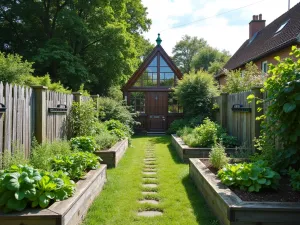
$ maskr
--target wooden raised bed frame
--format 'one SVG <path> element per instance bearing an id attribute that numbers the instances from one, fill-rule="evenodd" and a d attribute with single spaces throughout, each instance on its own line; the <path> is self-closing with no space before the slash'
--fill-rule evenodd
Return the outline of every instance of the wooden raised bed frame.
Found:
<path id="1" fill-rule="evenodd" d="M 174 134 L 172 134 L 172 144 L 176 150 L 178 154 L 183 162 L 187 163 L 189 162 L 189 158 L 207 158 L 209 157 L 209 153 L 211 150 L 211 148 L 200 148 L 190 147 L 184 143 L 184 142 L 181 138 Z M 234 148 L 226 148 L 225 151 L 229 154 L 234 153 L 236 149 Z"/>
<path id="2" fill-rule="evenodd" d="M 190 159 L 189 170 L 190 175 L 199 190 L 214 213 L 220 221 L 222 225 L 300 225 L 300 203 L 282 202 L 263 202 L 243 201 L 233 192 L 226 186 L 222 184 L 218 178 L 198 159 Z"/>
<path id="3" fill-rule="evenodd" d="M 4 214 L 0 212 L 0 224 L 3 225 L 79 225 L 86 214 L 89 207 L 93 201 L 101 191 L 106 181 L 106 173 L 107 165 L 101 165 L 99 169 L 89 171 L 85 176 L 84 180 L 79 180 L 76 184 L 76 191 L 74 195 L 70 198 L 63 201 L 56 202 L 46 209 L 27 209 L 21 212 Z"/>
<path id="4" fill-rule="evenodd" d="M 125 153 L 128 147 L 128 139 L 127 139 L 120 141 L 114 145 L 114 146 L 107 150 L 96 151 L 95 154 L 101 158 L 102 159 L 101 163 L 103 164 L 107 164 L 108 168 L 116 167 L 121 159 Z"/>

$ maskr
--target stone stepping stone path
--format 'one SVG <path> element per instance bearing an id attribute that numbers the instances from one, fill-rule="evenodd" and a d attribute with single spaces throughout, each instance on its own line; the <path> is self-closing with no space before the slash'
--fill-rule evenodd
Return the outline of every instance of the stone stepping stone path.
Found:
<path id="1" fill-rule="evenodd" d="M 141 193 L 145 196 L 149 195 L 153 196 L 157 196 L 158 192 L 157 191 L 159 186 L 158 184 L 156 164 L 156 158 L 154 149 L 152 143 L 151 145 L 150 141 L 146 147 L 146 152 L 144 160 L 144 167 L 142 171 L 143 176 L 142 183 L 142 188 L 144 189 Z M 146 204 L 149 206 L 153 205 L 153 209 L 150 208 L 152 207 L 147 207 L 147 209 L 138 211 L 136 215 L 143 217 L 151 217 L 160 216 L 164 213 L 156 209 L 159 204 L 158 200 L 143 198 L 145 199 L 140 199 L 139 202 L 141 205 Z M 157 199 L 159 198 L 154 198 Z"/>

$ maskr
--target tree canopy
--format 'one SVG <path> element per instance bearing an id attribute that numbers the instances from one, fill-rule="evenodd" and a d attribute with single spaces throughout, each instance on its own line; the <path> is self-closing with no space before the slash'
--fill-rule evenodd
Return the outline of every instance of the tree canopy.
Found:
<path id="1" fill-rule="evenodd" d="M 33 1 L 23 0 L 16 1 L 8 0 L 2 0 L 0 8 L 0 51 L 7 53 L 19 53 L 26 61 L 34 62 L 35 73 L 41 75 L 48 73 L 53 81 L 60 81 L 70 88 L 77 90 L 83 82 L 92 92 L 103 93 L 112 85 L 117 85 L 125 82 L 140 62 L 140 56 L 145 54 L 152 47 L 149 42 L 143 38 L 141 34 L 149 29 L 151 22 L 147 17 L 147 12 L 140 0 L 37 0 Z"/>
<path id="2" fill-rule="evenodd" d="M 186 35 L 178 42 L 177 42 L 172 52 L 174 54 L 173 59 L 176 65 L 180 68 L 183 73 L 190 73 L 193 69 L 197 70 L 197 71 L 201 69 L 213 74 L 220 70 L 225 64 L 229 60 L 230 56 L 229 52 L 225 50 L 221 51 L 208 45 L 206 41 L 203 38 L 193 37 Z"/>

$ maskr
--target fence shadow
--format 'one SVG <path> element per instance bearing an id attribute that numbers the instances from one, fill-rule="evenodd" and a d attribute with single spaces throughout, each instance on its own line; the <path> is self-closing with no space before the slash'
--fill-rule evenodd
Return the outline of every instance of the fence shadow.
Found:
<path id="1" fill-rule="evenodd" d="M 197 188 L 193 181 L 189 175 L 187 175 L 182 179 L 182 183 L 184 187 L 188 197 L 189 201 L 190 201 L 193 208 L 193 211 L 199 225 L 205 224 L 210 225 L 219 225 L 219 223 L 217 219 L 210 210 L 208 206 L 205 201 L 204 196 L 200 193 L 199 193 Z"/>

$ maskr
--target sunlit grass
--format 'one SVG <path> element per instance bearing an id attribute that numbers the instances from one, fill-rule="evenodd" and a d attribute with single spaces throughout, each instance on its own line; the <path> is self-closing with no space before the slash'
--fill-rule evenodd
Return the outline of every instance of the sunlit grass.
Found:
<path id="1" fill-rule="evenodd" d="M 170 136 L 163 136 L 161 137 L 134 137 L 132 140 L 132 147 L 129 148 L 117 168 L 108 170 L 108 181 L 105 186 L 105 188 L 94 202 L 87 215 L 83 225 L 98 225 L 102 224 L 107 225 L 180 225 L 184 224 L 191 225 L 216 225 L 216 219 L 209 210 L 203 198 L 199 193 L 188 175 L 188 165 L 181 163 L 175 152 L 170 146 Z M 147 168 L 157 168 L 157 174 L 146 175 L 142 172 L 147 162 L 143 160 L 147 154 L 147 148 L 156 159 L 152 164 L 148 164 Z M 147 218 L 137 216 L 137 212 L 144 210 L 156 210 L 164 213 L 162 216 Z M 139 203 L 139 200 L 146 200 L 159 200 L 159 205 L 154 205 L 147 203 Z M 142 184 L 158 184 L 158 187 L 143 187 Z M 151 194 L 142 194 L 142 191 L 146 192 L 151 191 L 157 191 Z"/>

